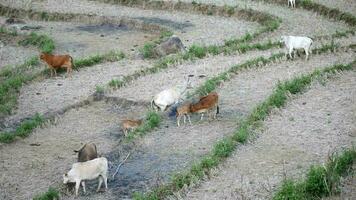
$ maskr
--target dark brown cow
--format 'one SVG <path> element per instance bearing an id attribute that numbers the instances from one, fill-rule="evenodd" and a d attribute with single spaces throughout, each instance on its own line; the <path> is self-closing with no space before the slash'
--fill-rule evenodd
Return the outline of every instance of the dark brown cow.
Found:
<path id="1" fill-rule="evenodd" d="M 88 161 L 94 159 L 98 157 L 96 145 L 93 143 L 86 143 L 80 150 L 76 150 L 73 152 L 78 152 L 78 162 L 83 162 Z"/>

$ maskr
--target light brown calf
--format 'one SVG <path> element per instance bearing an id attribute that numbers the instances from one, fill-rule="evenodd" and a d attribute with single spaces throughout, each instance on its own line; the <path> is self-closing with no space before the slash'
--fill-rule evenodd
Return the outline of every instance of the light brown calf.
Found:
<path id="1" fill-rule="evenodd" d="M 185 125 L 186 122 L 186 116 L 188 119 L 191 126 L 191 122 L 189 113 L 191 112 L 190 109 L 191 104 L 189 103 L 187 103 L 177 108 L 177 114 L 176 112 L 177 120 L 177 125 L 180 126 L 180 120 L 182 116 L 184 116 L 183 121 Z"/>
<path id="2" fill-rule="evenodd" d="M 69 55 L 55 55 L 44 53 L 43 52 L 40 56 L 40 59 L 47 63 L 51 71 L 51 78 L 53 75 L 53 70 L 56 77 L 56 70 L 60 68 L 66 68 L 67 70 L 67 75 L 71 76 L 71 74 L 73 66 L 73 58 Z"/>
<path id="3" fill-rule="evenodd" d="M 192 104 L 190 107 L 190 112 L 193 113 L 201 113 L 201 120 L 203 120 L 204 113 L 209 113 L 209 111 L 211 111 L 215 110 L 217 111 L 213 114 L 213 118 L 216 119 L 216 115 L 219 111 L 218 102 L 218 95 L 216 92 L 212 92 L 205 96 L 201 97 L 198 103 Z"/>
<path id="4" fill-rule="evenodd" d="M 142 124 L 142 120 L 137 120 L 125 119 L 127 120 L 122 120 L 122 122 L 121 126 L 124 133 L 125 137 L 127 136 L 129 130 L 131 131 L 135 129 Z"/>

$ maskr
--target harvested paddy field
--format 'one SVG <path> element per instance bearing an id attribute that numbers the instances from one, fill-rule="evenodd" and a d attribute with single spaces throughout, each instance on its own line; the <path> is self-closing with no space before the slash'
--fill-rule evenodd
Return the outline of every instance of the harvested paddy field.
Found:
<path id="1" fill-rule="evenodd" d="M 0 0 L 0 104 L 0 200 L 36 199 L 96 199 L 288 199 L 288 195 L 277 198 L 286 178 L 296 180 L 305 179 L 311 166 L 327 163 L 332 153 L 355 148 L 356 100 L 355 36 L 352 11 L 356 4 L 348 1 L 314 1 L 313 6 L 324 5 L 323 9 L 338 9 L 338 13 L 349 18 L 326 16 L 320 10 L 299 6 L 293 10 L 278 1 L 140 1 L 83 0 L 47 1 L 20 1 Z M 108 159 L 108 189 L 95 192 L 98 180 L 86 180 L 86 194 L 80 186 L 79 196 L 75 197 L 74 190 L 63 183 L 62 175 L 70 170 L 78 155 L 74 152 L 89 142 L 95 142 L 99 156 Z M 219 111 L 214 121 L 207 116 L 201 121 L 198 113 L 190 113 L 192 123 L 177 125 L 175 109 L 184 101 L 197 103 L 202 95 L 217 91 Z M 305 60 L 304 51 L 298 51 L 294 58 L 285 58 L 285 46 L 278 42 L 281 35 L 309 36 L 314 40 L 309 59 Z M 352 199 L 354 195 L 354 182 L 356 152 L 354 152 L 339 182 L 332 183 L 340 187 L 340 193 L 330 193 L 322 198 L 339 199 Z M 66 54 L 71 55 L 74 72 L 70 75 L 59 69 L 57 76 L 51 77 L 46 64 L 38 58 L 43 51 L 56 55 Z M 155 112 L 150 105 L 153 97 L 166 89 L 177 92 L 179 103 L 163 111 Z M 122 122 L 126 119 L 141 119 L 142 124 L 125 136 Z M 129 155 L 115 177 L 111 177 L 127 155 Z M 189 77 L 191 87 L 183 87 Z"/>

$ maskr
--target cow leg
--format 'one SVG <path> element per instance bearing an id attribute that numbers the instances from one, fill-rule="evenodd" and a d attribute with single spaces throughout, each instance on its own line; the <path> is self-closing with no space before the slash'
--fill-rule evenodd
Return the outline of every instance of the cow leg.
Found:
<path id="1" fill-rule="evenodd" d="M 191 116 L 187 114 L 188 120 L 190 124 L 191 125 L 192 125 L 190 117 Z"/>
<path id="2" fill-rule="evenodd" d="M 214 119 L 216 119 L 217 115 L 218 108 L 217 105 L 214 113 L 213 116 Z"/>
<path id="3" fill-rule="evenodd" d="M 82 181 L 81 183 L 83 188 L 84 194 L 86 193 L 85 182 L 86 181 Z"/>
<path id="4" fill-rule="evenodd" d="M 200 118 L 201 122 L 203 119 L 204 113 L 201 114 L 201 120 Z"/>
<path id="5" fill-rule="evenodd" d="M 180 114 L 177 118 L 177 126 L 179 127 L 180 126 L 180 122 L 181 116 Z"/>
<path id="6" fill-rule="evenodd" d="M 106 173 L 103 177 L 105 186 L 106 191 L 108 187 L 107 186 L 107 178 Z"/>
<path id="7" fill-rule="evenodd" d="M 78 193 L 80 185 L 80 180 L 78 180 L 76 181 L 75 190 L 76 190 L 75 192 L 76 198 L 78 195 Z"/>
<path id="8" fill-rule="evenodd" d="M 103 177 L 101 176 L 99 176 L 99 182 L 98 187 L 96 191 L 96 192 L 100 192 L 99 191 L 101 187 L 101 185 L 103 181 Z"/>
<path id="9" fill-rule="evenodd" d="M 309 52 L 307 48 L 303 49 L 305 50 L 306 56 L 306 60 L 308 60 Z"/>
<path id="10" fill-rule="evenodd" d="M 186 115 L 184 113 L 183 118 L 184 124 L 186 124 Z"/>
<path id="11" fill-rule="evenodd" d="M 291 54 L 293 51 L 292 47 L 291 49 L 290 47 L 288 54 L 289 52 L 289 56 L 292 60 L 293 59 Z"/>
<path id="12" fill-rule="evenodd" d="M 53 69 L 54 68 L 50 67 L 51 77 L 53 77 Z"/>

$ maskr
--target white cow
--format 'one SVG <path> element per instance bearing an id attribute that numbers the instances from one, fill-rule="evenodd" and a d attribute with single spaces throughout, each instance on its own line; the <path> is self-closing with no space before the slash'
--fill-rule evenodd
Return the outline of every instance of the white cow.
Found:
<path id="1" fill-rule="evenodd" d="M 186 79 L 186 83 L 183 85 L 178 85 L 164 90 L 154 96 L 151 102 L 151 107 L 157 111 L 158 111 L 159 108 L 161 111 L 165 111 L 168 107 L 176 103 L 178 103 L 182 96 L 187 90 L 187 89 L 191 88 L 189 77 Z"/>
<path id="2" fill-rule="evenodd" d="M 288 6 L 292 6 L 290 7 L 295 8 L 296 4 L 295 0 L 288 0 Z"/>
<path id="3" fill-rule="evenodd" d="M 80 162 L 72 164 L 72 169 L 67 173 L 63 175 L 63 183 L 65 184 L 69 182 L 75 182 L 76 184 L 75 188 L 76 190 L 76 196 L 78 196 L 78 192 L 80 185 L 81 184 L 82 184 L 84 193 L 86 193 L 85 184 L 84 180 L 92 180 L 98 178 L 99 178 L 99 182 L 98 186 L 97 191 L 98 192 L 100 188 L 103 181 L 104 181 L 105 187 L 107 190 L 107 181 L 108 163 L 107 159 L 105 157 L 102 157 L 84 162 Z"/>
<path id="4" fill-rule="evenodd" d="M 286 51 L 285 55 L 289 54 L 290 58 L 292 58 L 291 52 L 292 53 L 294 49 L 304 49 L 306 54 L 306 60 L 308 59 L 309 53 L 310 52 L 311 54 L 311 49 L 310 49 L 313 42 L 313 40 L 312 39 L 307 37 L 293 36 L 281 36 L 281 38 L 280 42 L 285 44 L 286 50 Z"/>

